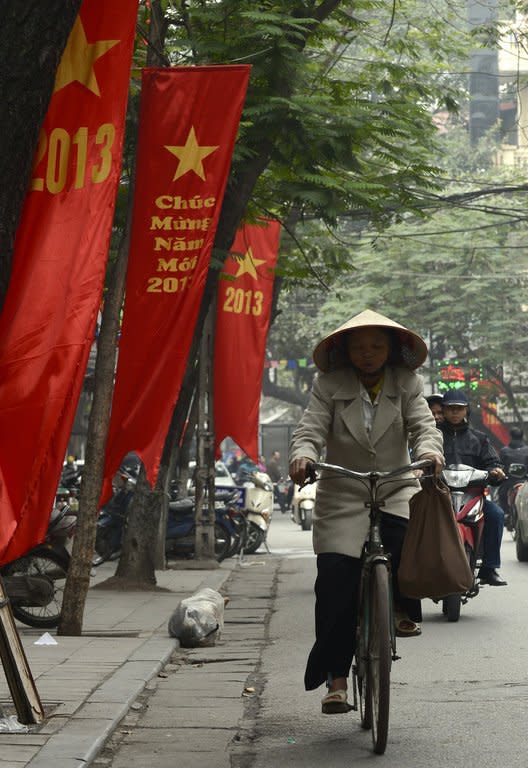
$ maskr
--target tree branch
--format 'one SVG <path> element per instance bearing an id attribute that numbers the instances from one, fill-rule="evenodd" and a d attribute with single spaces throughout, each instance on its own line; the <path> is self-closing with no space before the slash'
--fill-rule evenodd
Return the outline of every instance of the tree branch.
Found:
<path id="1" fill-rule="evenodd" d="M 285 402 L 305 408 L 308 405 L 309 393 L 304 393 L 292 388 L 279 386 L 269 380 L 268 370 L 265 370 L 262 381 L 262 392 L 264 396 L 272 397 Z"/>
<path id="2" fill-rule="evenodd" d="M 340 5 L 342 0 L 323 0 L 319 5 L 312 13 L 313 17 L 319 22 L 321 22 L 329 16 Z"/>

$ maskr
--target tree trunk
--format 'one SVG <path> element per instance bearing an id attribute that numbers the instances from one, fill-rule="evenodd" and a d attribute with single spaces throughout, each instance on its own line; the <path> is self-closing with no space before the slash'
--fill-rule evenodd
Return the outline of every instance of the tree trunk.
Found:
<path id="1" fill-rule="evenodd" d="M 164 567 L 164 543 L 165 539 L 161 509 L 167 474 L 167 467 L 161 465 L 155 489 L 151 491 L 143 469 L 140 473 L 133 498 L 128 511 L 121 556 L 115 576 L 118 579 L 148 586 L 156 583 L 155 574 L 155 567 Z M 147 66 L 163 66 L 168 64 L 163 51 L 168 22 L 163 11 L 161 0 L 152 0 L 147 45 Z M 155 535 L 159 528 L 161 533 Z"/>
<path id="2" fill-rule="evenodd" d="M 115 577 L 116 579 L 126 582 L 127 586 L 141 588 L 156 585 L 154 554 L 156 550 L 156 540 L 160 514 L 162 492 L 159 488 L 151 489 L 146 477 L 145 467 L 142 465 L 133 498 L 129 508 L 127 523 L 125 528 L 123 546 Z"/>
<path id="3" fill-rule="evenodd" d="M 165 14 L 161 0 L 152 0 L 150 8 L 150 17 L 149 30 L 147 44 L 147 56 L 146 63 L 148 67 L 161 67 L 170 66 L 170 62 L 164 52 L 165 41 L 168 27 L 168 19 Z"/>
<path id="4" fill-rule="evenodd" d="M 81 0 L 28 0 L 24 3 L 3 2 L 0 14 L 0 24 L 2 31 L 2 43 L 0 50 L 0 123 L 3 127 L 0 160 L 0 259 L 0 309 L 4 302 L 9 280 L 16 233 L 29 181 L 40 128 L 46 114 L 53 90 L 56 71 L 70 32 L 81 5 Z"/>
<path id="5" fill-rule="evenodd" d="M 126 227 L 113 268 L 109 287 L 105 299 L 94 374 L 94 396 L 89 420 L 85 461 L 86 469 L 82 476 L 76 533 L 73 542 L 72 558 L 66 582 L 60 623 L 58 629 L 58 635 L 80 635 L 94 552 L 98 510 L 104 472 L 105 448 L 109 425 L 114 378 L 116 350 L 121 308 L 124 295 L 131 227 L 134 181 L 130 180 Z"/>

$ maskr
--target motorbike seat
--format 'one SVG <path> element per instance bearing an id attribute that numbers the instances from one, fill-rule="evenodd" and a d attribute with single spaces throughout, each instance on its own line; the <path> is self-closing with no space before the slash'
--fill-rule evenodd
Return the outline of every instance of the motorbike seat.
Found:
<path id="1" fill-rule="evenodd" d="M 225 489 L 215 489 L 215 501 L 222 501 L 226 502 L 231 501 L 238 497 L 239 493 L 238 489 L 227 488 Z"/>
<path id="2" fill-rule="evenodd" d="M 175 501 L 169 502 L 169 513 L 176 515 L 187 515 L 194 510 L 194 500 L 191 498 L 182 498 Z"/>

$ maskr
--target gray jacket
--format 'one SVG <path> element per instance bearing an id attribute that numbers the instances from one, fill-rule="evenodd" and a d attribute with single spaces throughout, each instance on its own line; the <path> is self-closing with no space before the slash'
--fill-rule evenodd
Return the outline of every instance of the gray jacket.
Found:
<path id="1" fill-rule="evenodd" d="M 325 461 L 361 471 L 391 470 L 409 463 L 409 449 L 417 460 L 426 453 L 442 454 L 442 436 L 436 425 L 423 394 L 423 381 L 419 375 L 404 367 L 387 367 L 372 429 L 369 436 L 364 425 L 359 379 L 352 368 L 343 368 L 331 373 L 320 373 L 316 376 L 308 406 L 293 434 L 290 449 L 290 462 L 303 456 L 317 462 L 326 448 Z M 314 514 L 313 537 L 315 553 L 334 552 L 359 557 L 368 531 L 368 509 L 364 506 L 369 494 L 359 481 L 323 474 L 318 484 Z M 413 474 L 409 473 L 400 480 L 387 483 L 380 495 L 381 499 L 390 494 L 385 511 L 403 517 L 409 517 L 409 500 L 420 487 Z"/>

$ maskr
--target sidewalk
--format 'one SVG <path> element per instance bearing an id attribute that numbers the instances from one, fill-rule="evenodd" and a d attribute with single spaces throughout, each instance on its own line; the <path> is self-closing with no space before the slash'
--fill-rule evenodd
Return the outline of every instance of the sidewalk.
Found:
<path id="1" fill-rule="evenodd" d="M 169 570 L 156 573 L 158 587 L 168 590 L 127 592 L 104 589 L 89 589 L 81 637 L 58 637 L 50 631 L 58 645 L 34 645 L 44 631 L 18 625 L 19 632 L 47 718 L 41 726 L 31 726 L 28 733 L 0 733 L 0 767 L 5 768 L 76 768 L 90 764 L 147 682 L 158 673 L 178 646 L 178 641 L 168 636 L 167 627 L 168 619 L 180 600 L 205 585 L 220 590 L 238 563 L 233 558 L 214 570 Z M 0 704 L 5 715 L 16 714 L 3 671 L 0 675 Z M 92 585 L 108 578 L 115 573 L 115 563 L 106 563 L 97 569 Z"/>

